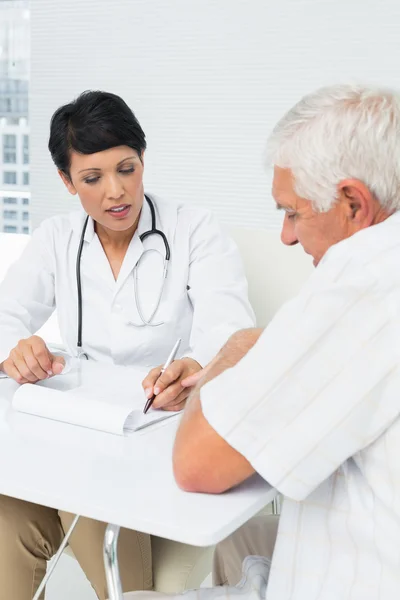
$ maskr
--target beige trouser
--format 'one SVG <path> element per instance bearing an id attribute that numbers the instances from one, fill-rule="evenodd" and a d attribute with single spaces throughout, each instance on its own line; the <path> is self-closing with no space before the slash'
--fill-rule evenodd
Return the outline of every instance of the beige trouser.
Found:
<path id="1" fill-rule="evenodd" d="M 31 600 L 46 571 L 46 563 L 56 553 L 67 530 L 72 522 L 74 515 L 49 508 L 0 495 L 0 600 Z M 107 599 L 107 591 L 102 552 L 106 524 L 81 517 L 70 539 L 70 546 L 100 600 Z M 152 588 L 152 573 L 150 536 L 130 530 L 121 529 L 118 545 L 118 555 L 123 591 L 140 590 L 148 590 Z"/>
<path id="2" fill-rule="evenodd" d="M 279 517 L 275 515 L 261 515 L 252 519 L 240 528 L 233 534 L 217 546 L 214 554 L 213 579 L 214 588 L 203 588 L 195 592 L 189 591 L 179 594 L 163 594 L 155 592 L 137 592 L 123 596 L 128 600 L 162 600 L 163 598 L 171 600 L 231 600 L 235 596 L 241 596 L 241 600 L 258 600 L 265 598 L 265 594 L 273 552 L 277 535 Z"/>

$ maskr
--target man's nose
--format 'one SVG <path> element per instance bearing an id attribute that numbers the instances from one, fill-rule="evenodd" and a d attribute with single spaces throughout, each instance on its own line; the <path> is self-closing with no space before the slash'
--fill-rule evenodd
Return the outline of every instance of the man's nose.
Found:
<path id="1" fill-rule="evenodd" d="M 281 240 L 283 244 L 290 246 L 297 245 L 298 241 L 295 231 L 294 223 L 287 214 L 285 214 L 284 221 L 282 226 L 281 235 Z"/>

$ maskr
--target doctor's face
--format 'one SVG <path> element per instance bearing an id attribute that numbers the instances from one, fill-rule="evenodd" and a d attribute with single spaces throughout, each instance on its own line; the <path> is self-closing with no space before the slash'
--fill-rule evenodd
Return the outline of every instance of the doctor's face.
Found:
<path id="1" fill-rule="evenodd" d="M 126 146 L 120 146 L 93 154 L 84 155 L 71 151 L 70 180 L 65 174 L 59 173 L 71 194 L 78 194 L 83 207 L 87 214 L 91 216 L 93 220 L 108 230 L 125 232 L 131 229 L 136 230 L 144 198 L 143 179 L 143 162 L 136 151 Z"/>

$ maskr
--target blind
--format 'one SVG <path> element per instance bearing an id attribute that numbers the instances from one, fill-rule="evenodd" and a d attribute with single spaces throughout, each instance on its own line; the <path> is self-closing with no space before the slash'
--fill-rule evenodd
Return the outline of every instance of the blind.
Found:
<path id="1" fill-rule="evenodd" d="M 277 119 L 302 95 L 319 86 L 339 82 L 363 81 L 400 87 L 398 70 L 400 6 L 399 0 L 282 0 L 271 2 L 263 0 L 80 0 L 35 0 L 32 4 L 31 121 L 31 155 L 32 223 L 35 228 L 44 217 L 71 209 L 75 202 L 63 189 L 47 151 L 49 120 L 54 110 L 86 89 L 101 89 L 120 94 L 135 112 L 147 135 L 148 149 L 145 159 L 145 189 L 167 198 L 212 208 L 224 223 L 253 228 L 277 228 L 281 221 L 270 195 L 271 173 L 264 170 L 263 155 L 267 136 Z"/>

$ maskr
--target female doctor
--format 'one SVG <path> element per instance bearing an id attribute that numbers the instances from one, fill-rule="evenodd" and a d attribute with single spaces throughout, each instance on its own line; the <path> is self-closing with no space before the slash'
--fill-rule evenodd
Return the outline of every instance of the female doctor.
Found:
<path id="1" fill-rule="evenodd" d="M 20 383 L 37 381 L 62 372 L 63 360 L 52 353 L 41 338 L 34 335 L 56 308 L 63 343 L 69 353 L 90 359 L 122 365 L 138 365 L 151 369 L 143 384 L 147 396 L 158 394 L 154 405 L 170 410 L 181 408 L 188 394 L 184 380 L 207 364 L 234 331 L 254 325 L 254 316 L 247 297 L 247 286 L 237 249 L 208 211 L 166 202 L 144 193 L 143 182 L 145 135 L 133 113 L 121 98 L 109 93 L 89 91 L 56 111 L 51 122 L 49 149 L 62 180 L 70 193 L 79 196 L 83 210 L 46 219 L 36 231 L 21 258 L 12 266 L 0 288 L 0 369 Z M 1 597 L 22 600 L 30 599 L 45 573 L 46 563 L 56 551 L 74 516 L 56 510 L 0 496 Z M 106 584 L 101 551 L 106 524 L 81 518 L 71 539 L 71 547 L 100 599 L 106 599 Z M 150 536 L 122 529 L 119 540 L 119 552 L 123 591 L 152 588 Z M 160 365 L 164 362 L 177 338 L 182 338 L 180 356 L 159 380 Z"/>

